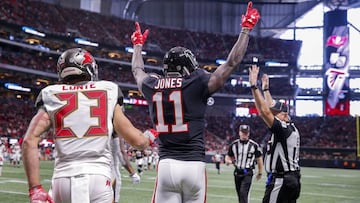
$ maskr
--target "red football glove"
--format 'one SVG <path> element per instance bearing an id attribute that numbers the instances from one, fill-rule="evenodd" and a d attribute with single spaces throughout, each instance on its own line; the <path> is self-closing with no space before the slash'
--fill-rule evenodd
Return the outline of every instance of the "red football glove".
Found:
<path id="1" fill-rule="evenodd" d="M 43 189 L 42 185 L 38 185 L 29 189 L 29 193 L 30 203 L 54 203 L 54 202 L 50 195 Z"/>
<path id="2" fill-rule="evenodd" d="M 159 134 L 156 130 L 152 129 L 150 129 L 146 130 L 143 134 L 145 134 L 143 135 L 149 138 L 150 144 L 152 146 L 155 140 L 158 136 Z"/>
<path id="3" fill-rule="evenodd" d="M 131 38 L 133 45 L 141 44 L 142 45 L 144 44 L 147 38 L 149 31 L 147 28 L 143 34 L 141 33 L 141 29 L 139 23 L 137 22 L 135 22 L 135 26 L 136 28 L 135 33 L 134 31 L 131 37 Z"/>
<path id="4" fill-rule="evenodd" d="M 243 28 L 244 27 L 251 29 L 254 27 L 260 18 L 260 15 L 257 9 L 256 8 L 252 8 L 252 3 L 251 0 L 248 4 L 247 10 L 245 15 L 242 15 L 242 20 L 241 24 Z"/>

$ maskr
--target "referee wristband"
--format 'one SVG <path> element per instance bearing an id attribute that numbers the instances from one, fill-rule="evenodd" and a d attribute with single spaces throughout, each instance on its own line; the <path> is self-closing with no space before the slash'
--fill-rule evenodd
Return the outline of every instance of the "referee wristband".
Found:
<path id="1" fill-rule="evenodd" d="M 254 90 L 258 89 L 259 88 L 255 85 L 251 85 L 250 88 Z"/>

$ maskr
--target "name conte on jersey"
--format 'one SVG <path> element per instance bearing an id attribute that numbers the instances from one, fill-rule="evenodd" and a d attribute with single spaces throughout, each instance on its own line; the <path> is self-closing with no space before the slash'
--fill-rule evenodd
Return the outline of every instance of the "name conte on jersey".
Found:
<path id="1" fill-rule="evenodd" d="M 96 87 L 97 86 L 93 83 L 89 83 L 91 84 L 77 85 L 63 85 L 62 88 L 63 91 L 74 90 L 82 90 L 95 89 Z"/>

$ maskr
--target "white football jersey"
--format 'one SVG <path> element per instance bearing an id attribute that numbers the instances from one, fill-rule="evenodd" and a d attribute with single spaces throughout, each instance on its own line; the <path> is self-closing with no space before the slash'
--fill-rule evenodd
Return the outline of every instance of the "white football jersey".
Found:
<path id="1" fill-rule="evenodd" d="M 222 158 L 222 155 L 220 154 L 215 154 L 214 156 L 215 162 L 221 162 Z"/>
<path id="2" fill-rule="evenodd" d="M 82 174 L 103 174 L 111 179 L 111 150 L 110 143 L 113 130 L 113 122 L 112 124 L 114 110 L 119 98 L 123 97 L 121 90 L 115 83 L 108 81 L 87 81 L 71 85 L 61 84 L 48 86 L 41 91 L 36 102 L 36 106 L 44 106 L 51 119 L 54 134 L 55 146 L 55 159 L 54 178 L 74 176 Z"/>
<path id="3" fill-rule="evenodd" d="M 13 146 L 13 148 L 12 153 L 16 155 L 20 155 L 21 153 L 21 148 L 19 144 L 17 144 Z"/>
<path id="4" fill-rule="evenodd" d="M 4 144 L 0 144 L 0 166 L 4 165 L 3 164 L 4 158 L 4 153 L 6 149 L 5 150 L 5 145 Z"/>

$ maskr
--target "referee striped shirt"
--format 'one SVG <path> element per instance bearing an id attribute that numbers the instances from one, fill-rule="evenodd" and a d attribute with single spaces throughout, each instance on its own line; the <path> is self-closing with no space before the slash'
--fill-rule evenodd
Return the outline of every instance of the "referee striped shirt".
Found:
<path id="1" fill-rule="evenodd" d="M 294 123 L 282 121 L 275 117 L 274 122 L 270 130 L 272 133 L 271 138 L 267 145 L 267 149 L 264 163 L 266 172 L 270 173 L 280 173 L 292 171 L 296 171 L 300 170 L 299 163 L 298 165 L 299 159 L 300 139 L 300 135 L 297 128 L 295 127 Z"/>
<path id="2" fill-rule="evenodd" d="M 255 167 L 255 159 L 263 155 L 261 149 L 257 143 L 251 139 L 247 141 L 240 141 L 240 139 L 237 139 L 230 144 L 228 152 L 228 156 L 236 158 L 235 159 L 235 163 L 234 163 L 238 170 L 239 169 L 254 169 Z"/>

